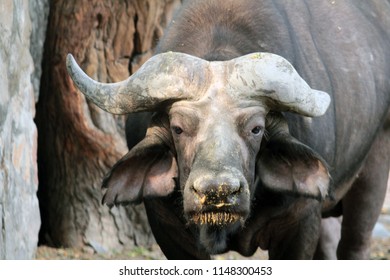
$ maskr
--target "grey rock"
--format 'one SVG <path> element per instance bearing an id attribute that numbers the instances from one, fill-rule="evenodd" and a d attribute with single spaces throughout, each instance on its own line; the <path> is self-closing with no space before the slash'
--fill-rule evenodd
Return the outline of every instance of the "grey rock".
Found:
<path id="1" fill-rule="evenodd" d="M 86 244 L 92 247 L 94 251 L 95 252 L 99 254 L 104 254 L 108 253 L 108 251 L 103 245 L 98 242 L 92 241 L 90 241 Z"/>
<path id="2" fill-rule="evenodd" d="M 36 194 L 38 186 L 37 171 L 37 130 L 33 120 L 35 113 L 35 104 L 38 93 L 34 93 L 34 89 L 31 79 L 34 74 L 34 63 L 30 51 L 30 38 L 33 24 L 38 25 L 43 23 L 31 22 L 29 2 L 37 2 L 33 1 L 1 0 L 0 5 L 0 133 L 0 259 L 29 259 L 34 257 L 37 246 L 40 223 L 38 200 Z M 40 13 L 39 7 L 34 13 Z"/>
<path id="3" fill-rule="evenodd" d="M 373 231 L 373 237 L 376 238 L 390 238 L 390 231 L 381 223 L 376 223 L 376 224 Z"/>
<path id="4" fill-rule="evenodd" d="M 32 56 L 34 63 L 34 71 L 32 76 L 32 80 L 35 96 L 34 95 L 36 103 L 39 97 L 39 93 L 40 81 L 42 71 L 41 66 L 42 59 L 45 40 L 46 31 L 49 12 L 49 0 L 40 0 L 38 1 L 29 1 L 29 10 L 32 26 L 30 52 Z"/>

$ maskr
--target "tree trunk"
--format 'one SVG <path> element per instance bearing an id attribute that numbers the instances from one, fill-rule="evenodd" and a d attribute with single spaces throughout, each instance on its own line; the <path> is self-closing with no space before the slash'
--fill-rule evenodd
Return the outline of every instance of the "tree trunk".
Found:
<path id="1" fill-rule="evenodd" d="M 150 245 L 153 241 L 151 232 L 147 224 L 143 206 L 132 206 L 109 209 L 101 204 L 101 182 L 103 177 L 116 161 L 127 152 L 126 142 L 124 138 L 125 117 L 108 114 L 89 102 L 80 94 L 71 81 L 66 71 L 65 62 L 67 53 L 72 53 L 85 72 L 94 79 L 104 82 L 115 82 L 125 79 L 150 57 L 157 42 L 174 9 L 181 3 L 177 0 L 128 0 L 124 1 L 106 0 L 80 1 L 74 0 L 52 0 L 43 60 L 41 88 L 36 120 L 39 138 L 38 149 L 39 183 L 39 193 L 42 221 L 40 240 L 55 246 L 74 247 L 92 246 L 96 250 L 103 248 L 110 250 L 134 245 Z"/>

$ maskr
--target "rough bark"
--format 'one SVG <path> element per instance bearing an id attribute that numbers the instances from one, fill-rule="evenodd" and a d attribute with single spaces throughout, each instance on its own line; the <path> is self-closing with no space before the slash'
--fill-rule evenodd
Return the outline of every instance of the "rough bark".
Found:
<path id="1" fill-rule="evenodd" d="M 37 131 L 33 120 L 35 112 L 35 103 L 33 87 L 30 78 L 34 70 L 32 57 L 29 51 L 30 45 L 31 24 L 28 1 L 2 0 L 0 4 L 0 259 L 28 259 L 34 256 L 38 240 L 38 233 L 40 225 L 40 220 L 38 204 L 36 193 L 38 187 L 36 154 L 37 150 Z"/>
<path id="2" fill-rule="evenodd" d="M 40 235 L 41 242 L 48 243 L 55 246 L 78 247 L 89 245 L 96 249 L 118 249 L 135 244 L 149 245 L 153 240 L 144 211 L 143 206 L 129 206 L 109 209 L 101 204 L 102 191 L 100 187 L 102 178 L 108 170 L 127 150 L 124 136 L 125 116 L 114 116 L 104 112 L 89 102 L 77 91 L 67 74 L 65 67 L 65 60 L 67 53 L 72 53 L 85 72 L 97 80 L 104 82 L 114 82 L 125 79 L 152 55 L 155 46 L 173 10 L 181 2 L 173 0 L 129 0 L 125 1 L 105 0 L 82 1 L 70 0 L 53 0 L 51 3 L 47 35 L 43 60 L 43 67 L 40 98 L 37 108 L 37 122 L 39 134 L 38 154 L 39 172 L 39 193 L 43 224 Z"/>

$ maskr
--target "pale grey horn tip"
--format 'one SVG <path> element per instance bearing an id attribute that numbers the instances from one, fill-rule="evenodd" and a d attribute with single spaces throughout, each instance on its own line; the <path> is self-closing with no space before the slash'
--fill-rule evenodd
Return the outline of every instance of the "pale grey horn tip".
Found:
<path id="1" fill-rule="evenodd" d="M 315 105 L 311 114 L 314 117 L 316 117 L 324 115 L 328 109 L 331 102 L 331 98 L 330 98 L 329 94 L 323 91 L 317 90 L 312 90 L 314 94 L 316 97 L 316 107 Z"/>
<path id="2" fill-rule="evenodd" d="M 79 68 L 79 67 L 75 59 L 71 53 L 68 53 L 66 57 L 66 66 L 68 74 L 71 76 L 72 80 L 75 80 L 73 79 L 75 71 L 75 70 Z"/>
<path id="3" fill-rule="evenodd" d="M 68 53 L 66 57 L 67 59 L 68 62 L 69 60 L 74 59 L 73 55 L 70 53 Z"/>
<path id="4" fill-rule="evenodd" d="M 72 54 L 70 53 L 68 53 L 66 57 L 66 63 L 67 69 L 69 69 L 72 63 L 73 65 L 75 62 L 75 60 Z"/>

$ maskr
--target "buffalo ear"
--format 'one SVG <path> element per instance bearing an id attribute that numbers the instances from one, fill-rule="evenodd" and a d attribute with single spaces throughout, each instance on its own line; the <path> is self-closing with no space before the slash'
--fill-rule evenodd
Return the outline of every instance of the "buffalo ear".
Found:
<path id="1" fill-rule="evenodd" d="M 170 135 L 166 125 L 159 123 L 157 126 L 155 122 L 148 130 L 144 139 L 135 146 L 121 159 L 117 162 L 106 176 L 103 181 L 102 187 L 107 189 L 102 201 L 110 207 L 120 204 L 137 203 L 141 203 L 144 197 L 163 196 L 169 195 L 174 189 L 176 185 L 175 177 L 178 178 L 178 169 L 175 157 L 171 150 L 168 137 L 161 137 L 164 135 Z"/>
<path id="2" fill-rule="evenodd" d="M 268 140 L 260 152 L 257 164 L 257 174 L 263 186 L 270 189 L 283 192 L 288 192 L 299 195 L 316 198 L 322 200 L 328 195 L 329 189 L 330 177 L 327 166 L 323 159 L 310 148 L 297 140 L 287 133 L 281 133 Z"/>

